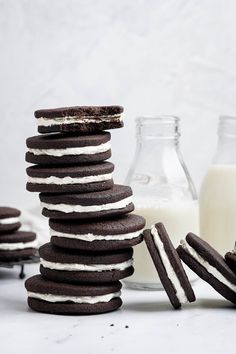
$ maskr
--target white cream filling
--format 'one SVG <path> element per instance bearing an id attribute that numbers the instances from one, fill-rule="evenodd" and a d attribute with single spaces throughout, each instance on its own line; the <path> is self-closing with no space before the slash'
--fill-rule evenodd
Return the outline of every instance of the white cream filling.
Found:
<path id="1" fill-rule="evenodd" d="M 218 271 L 215 267 L 211 266 L 205 259 L 198 254 L 196 250 L 189 245 L 186 240 L 181 240 L 181 245 L 185 251 L 186 251 L 200 264 L 212 275 L 222 283 L 228 287 L 233 291 L 236 292 L 236 284 L 234 284 L 229 281 L 224 277 L 222 273 Z"/>
<path id="2" fill-rule="evenodd" d="M 41 203 L 42 208 L 45 208 L 49 210 L 58 211 L 66 213 L 81 212 L 92 212 L 108 210 L 119 209 L 125 208 L 126 206 L 132 202 L 132 198 L 131 197 L 127 197 L 117 202 L 98 205 L 82 206 L 83 205 L 57 204 L 50 204 L 42 202 Z"/>
<path id="3" fill-rule="evenodd" d="M 1 224 L 4 225 L 8 225 L 13 224 L 19 222 L 20 222 L 20 218 L 18 217 L 12 217 L 10 218 L 0 219 L 0 226 Z"/>
<path id="4" fill-rule="evenodd" d="M 82 271 L 97 272 L 108 271 L 117 270 L 122 271 L 129 267 L 133 265 L 133 260 L 132 258 L 127 261 L 121 263 L 111 264 L 93 264 L 89 265 L 74 263 L 63 263 L 53 262 L 47 261 L 42 258 L 40 258 L 40 263 L 44 268 L 48 268 L 53 270 L 74 271 Z"/>
<path id="5" fill-rule="evenodd" d="M 57 302 L 71 302 L 81 304 L 85 303 L 88 304 L 93 304 L 101 302 L 108 302 L 114 298 L 120 297 L 121 293 L 120 291 L 118 292 L 112 293 L 104 295 L 94 296 L 70 296 L 62 295 L 44 294 L 32 292 L 27 292 L 28 296 L 29 297 L 42 300 L 45 301 L 54 303 Z"/>
<path id="6" fill-rule="evenodd" d="M 28 151 L 33 154 L 36 155 L 45 155 L 58 157 L 70 155 L 80 155 L 85 154 L 90 155 L 105 152 L 111 149 L 111 145 L 110 142 L 107 142 L 99 145 L 95 145 L 80 147 L 73 147 L 53 149 L 39 149 L 29 148 Z"/>
<path id="7" fill-rule="evenodd" d="M 102 116 L 79 116 L 81 117 L 75 116 L 67 116 L 61 117 L 47 118 L 43 117 L 37 118 L 37 122 L 39 126 L 43 126 L 46 127 L 61 124 L 71 124 L 75 123 L 79 124 L 90 123 L 97 123 L 104 122 L 112 120 L 121 121 L 123 120 L 123 114 L 121 113 L 119 114 L 110 115 Z"/>
<path id="8" fill-rule="evenodd" d="M 36 248 L 37 246 L 37 240 L 35 240 L 30 242 L 26 242 L 8 243 L 0 243 L 0 250 L 8 251 L 15 250 L 20 250 L 30 248 Z"/>
<path id="9" fill-rule="evenodd" d="M 105 235 L 95 235 L 91 233 L 85 234 L 71 234 L 54 231 L 51 227 L 50 230 L 50 235 L 52 236 L 61 237 L 86 241 L 90 242 L 95 241 L 105 240 L 108 241 L 123 240 L 127 240 L 132 239 L 137 237 L 141 234 L 143 230 L 140 230 L 135 232 L 123 234 Z"/>
<path id="10" fill-rule="evenodd" d="M 82 184 L 89 183 L 106 181 L 112 178 L 112 173 L 106 173 L 108 174 L 90 176 L 78 177 L 69 177 L 71 176 L 63 177 L 59 177 L 53 176 L 42 178 L 38 177 L 34 177 L 28 176 L 28 183 L 39 184 L 54 184 L 59 185 L 78 184 Z"/>
<path id="11" fill-rule="evenodd" d="M 176 291 L 176 295 L 181 304 L 187 303 L 188 301 L 184 290 L 174 269 L 171 264 L 169 259 L 164 248 L 164 246 L 159 236 L 157 229 L 153 226 L 152 225 L 151 232 L 155 245 L 158 250 L 160 257 L 165 268 L 167 275 L 169 279 L 173 285 Z"/>

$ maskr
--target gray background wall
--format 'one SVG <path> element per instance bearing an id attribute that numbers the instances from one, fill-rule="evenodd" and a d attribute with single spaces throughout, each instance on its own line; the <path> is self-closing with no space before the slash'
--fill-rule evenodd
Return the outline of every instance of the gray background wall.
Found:
<path id="1" fill-rule="evenodd" d="M 198 188 L 215 150 L 217 122 L 219 114 L 236 115 L 236 2 L 232 0 L 138 0 L 134 1 L 84 0 L 0 0 L 0 124 L 1 129 L 0 148 L 0 204 L 20 205 L 26 208 L 39 204 L 36 196 L 25 191 L 25 167 L 24 158 L 26 137 L 36 134 L 36 126 L 33 114 L 34 109 L 67 105 L 104 104 L 123 104 L 126 109 L 126 124 L 125 129 L 113 132 L 113 160 L 116 165 L 116 181 L 123 182 L 135 148 L 134 127 L 134 117 L 142 115 L 173 114 L 182 118 L 182 149 L 187 165 Z"/>

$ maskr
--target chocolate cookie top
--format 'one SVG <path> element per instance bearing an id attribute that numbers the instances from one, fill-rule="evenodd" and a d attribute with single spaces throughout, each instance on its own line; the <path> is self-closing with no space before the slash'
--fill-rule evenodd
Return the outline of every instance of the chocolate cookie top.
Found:
<path id="1" fill-rule="evenodd" d="M 52 134 L 40 136 L 36 136 L 30 137 L 26 140 L 26 144 L 29 149 L 57 149 L 77 147 L 94 146 L 100 145 L 110 141 L 110 132 L 101 132 L 96 134 L 73 135 L 63 134 Z"/>
<path id="2" fill-rule="evenodd" d="M 69 116 L 74 117 L 81 117 L 88 116 L 86 117 L 97 116 L 102 116 L 120 114 L 124 111 L 124 107 L 117 105 L 113 105 L 115 106 L 80 106 L 66 107 L 50 109 L 44 109 L 36 110 L 34 113 L 35 117 L 38 118 L 44 117 L 47 118 L 64 117 Z"/>
<path id="3" fill-rule="evenodd" d="M 102 283 L 98 285 L 85 284 L 78 284 L 74 285 L 74 284 L 63 283 L 63 284 L 49 280 L 44 279 L 41 275 L 36 275 L 26 280 L 25 285 L 27 291 L 35 293 L 47 294 L 58 295 L 67 296 L 65 295 L 72 296 L 96 296 L 119 292 L 121 288 L 121 284 L 119 281 L 108 283 Z"/>
<path id="4" fill-rule="evenodd" d="M 133 249 L 129 248 L 124 250 L 119 250 L 111 252 L 92 252 L 94 253 L 89 252 L 85 252 L 77 250 L 65 250 L 65 249 L 53 246 L 51 243 L 47 243 L 39 248 L 39 254 L 41 258 L 49 262 L 61 263 L 72 264 L 70 263 L 77 264 L 83 264 L 87 265 L 98 264 L 112 264 L 121 263 L 127 261 L 131 259 L 133 254 Z"/>
<path id="5" fill-rule="evenodd" d="M 183 304 L 187 302 L 191 302 L 195 301 L 195 296 L 190 283 L 181 262 L 177 252 L 174 247 L 166 230 L 162 223 L 157 223 L 149 230 L 144 230 L 144 239 L 146 243 L 151 256 L 164 288 L 174 308 L 179 308 Z"/>
<path id="6" fill-rule="evenodd" d="M 78 133 L 96 132 L 109 129 L 119 128 L 123 127 L 123 118 L 122 120 L 123 107 L 119 106 L 77 106 L 73 107 L 67 107 L 52 109 L 47 109 L 39 110 L 35 112 L 35 117 L 37 118 L 38 126 L 38 130 L 40 133 L 59 132 L 80 132 Z"/>
<path id="7" fill-rule="evenodd" d="M 76 220 L 72 221 L 66 220 L 58 220 L 50 219 L 49 224 L 52 230 L 65 233 L 72 234 L 86 234 L 90 233 L 96 235 L 116 235 L 125 234 L 141 230 L 145 227 L 145 220 L 143 217 L 133 214 L 126 214 L 128 215 L 123 215 L 117 218 L 100 220 L 101 219 L 88 221 L 82 220 Z"/>
<path id="8" fill-rule="evenodd" d="M 54 194 L 54 195 L 47 193 L 41 193 L 39 196 L 41 202 L 49 204 L 60 204 L 79 205 L 83 206 L 100 205 L 117 202 L 124 199 L 132 196 L 132 190 L 129 186 L 119 185 L 115 184 L 112 189 L 90 193 L 72 194 Z"/>
<path id="9" fill-rule="evenodd" d="M 15 208 L 10 207 L 6 207 L 2 206 L 1 208 L 0 206 L 0 220 L 3 219 L 19 217 L 21 213 L 20 210 L 19 210 Z"/>
<path id="10" fill-rule="evenodd" d="M 7 234 L 0 235 L 0 244 L 3 243 L 9 243 L 26 242 L 30 242 L 35 240 L 36 238 L 36 234 L 32 232 L 26 231 L 15 231 L 15 232 Z"/>
<path id="11" fill-rule="evenodd" d="M 67 177 L 79 177 L 94 176 L 106 174 L 114 172 L 114 165 L 110 162 L 103 162 L 101 163 L 88 165 L 58 166 L 37 166 L 39 165 L 28 167 L 26 170 L 28 176 L 33 177 L 45 178 L 53 176 L 60 177 L 60 178 Z"/>

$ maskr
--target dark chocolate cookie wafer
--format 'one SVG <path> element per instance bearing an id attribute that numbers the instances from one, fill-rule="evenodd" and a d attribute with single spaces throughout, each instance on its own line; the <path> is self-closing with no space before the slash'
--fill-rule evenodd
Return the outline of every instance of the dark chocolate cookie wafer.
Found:
<path id="1" fill-rule="evenodd" d="M 23 259 L 31 256 L 35 255 L 36 251 L 37 243 L 36 238 L 36 234 L 32 232 L 20 231 L 16 231 L 9 234 L 5 234 L 0 236 L 0 261 L 11 261 Z"/>
<path id="2" fill-rule="evenodd" d="M 54 246 L 50 243 L 48 243 L 39 248 L 40 260 L 41 264 L 40 269 L 42 276 L 50 280 L 62 282 L 93 283 L 110 282 L 120 280 L 133 274 L 133 262 L 132 258 L 133 252 L 132 248 L 110 252 L 96 252 L 90 253 L 82 251 L 72 250 L 68 250 Z"/>
<path id="3" fill-rule="evenodd" d="M 84 315 L 104 313 L 116 310 L 122 305 L 122 301 L 120 297 L 121 282 L 116 282 L 96 285 L 86 284 L 77 285 L 63 283 L 63 284 L 44 279 L 40 275 L 36 275 L 26 280 L 25 285 L 28 295 L 28 304 L 30 308 L 36 311 L 45 313 L 69 315 Z"/>
<path id="4" fill-rule="evenodd" d="M 226 263 L 228 264 L 228 265 L 236 275 L 236 244 L 235 242 L 235 246 L 233 251 L 231 252 L 227 252 L 225 256 Z"/>
<path id="5" fill-rule="evenodd" d="M 114 169 L 114 165 L 109 162 L 100 162 L 102 163 L 88 165 L 60 166 L 51 166 L 53 167 L 35 165 L 27 168 L 28 181 L 27 184 L 27 190 L 34 192 L 66 193 L 75 192 L 79 193 L 88 192 L 100 191 L 112 188 L 113 184 L 112 173 Z"/>
<path id="6" fill-rule="evenodd" d="M 230 301 L 236 304 L 236 274 L 230 269 L 222 256 L 206 242 L 197 236 L 190 232 L 186 237 L 186 239 L 181 241 L 181 245 L 177 249 L 177 251 L 183 261 L 200 277 L 211 285 L 217 292 Z"/>
<path id="7" fill-rule="evenodd" d="M 37 119 L 38 126 L 38 130 L 40 133 L 61 132 L 78 132 L 83 133 L 94 132 L 111 129 L 123 127 L 123 107 L 115 105 L 113 106 L 82 106 L 66 107 L 51 109 L 43 109 L 35 111 L 35 116 Z"/>
<path id="8" fill-rule="evenodd" d="M 21 225 L 20 220 L 20 216 L 21 212 L 17 209 L 9 207 L 0 207 L 0 234 L 6 233 L 13 232 L 18 229 Z"/>
<path id="9" fill-rule="evenodd" d="M 108 190 L 90 193 L 56 194 L 42 193 L 39 195 L 43 208 L 42 213 L 44 216 L 56 219 L 80 219 L 108 217 L 112 217 L 121 215 L 130 212 L 134 210 L 134 206 L 131 199 L 132 191 L 130 187 L 121 185 L 114 185 L 113 188 Z"/>
<path id="10" fill-rule="evenodd" d="M 144 230 L 144 239 L 146 243 L 163 286 L 174 308 L 180 308 L 182 304 L 195 301 L 195 296 L 193 290 L 179 258 L 178 254 L 175 249 L 163 224 L 161 223 L 157 223 L 149 230 Z"/>
<path id="11" fill-rule="evenodd" d="M 77 220 L 73 221 L 69 220 L 55 220 L 51 219 L 49 220 L 51 239 L 52 243 L 57 246 L 72 249 L 78 249 L 86 251 L 105 251 L 128 248 L 136 245 L 142 241 L 142 232 L 145 225 L 145 220 L 143 217 L 133 214 L 128 214 L 113 219 L 91 220 L 87 221 L 83 220 Z"/>
<path id="12" fill-rule="evenodd" d="M 41 136 L 37 136 L 31 137 L 26 140 L 28 151 L 26 154 L 26 161 L 31 163 L 48 165 L 55 164 L 61 165 L 68 164 L 93 163 L 106 160 L 111 157 L 110 132 L 102 132 L 94 135 L 84 135 L 52 134 Z"/>

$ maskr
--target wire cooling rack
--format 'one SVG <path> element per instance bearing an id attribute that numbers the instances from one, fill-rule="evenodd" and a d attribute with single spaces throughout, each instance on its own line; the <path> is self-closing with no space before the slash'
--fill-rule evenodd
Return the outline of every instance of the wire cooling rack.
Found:
<path id="1" fill-rule="evenodd" d="M 16 266 L 19 266 L 20 268 L 19 278 L 22 279 L 24 279 L 26 275 L 25 276 L 25 272 L 24 268 L 26 264 L 38 263 L 39 261 L 39 256 L 37 255 L 29 257 L 28 257 L 24 259 L 16 260 L 18 261 L 10 261 L 6 262 L 0 261 L 0 267 L 5 268 L 12 268 Z"/>

